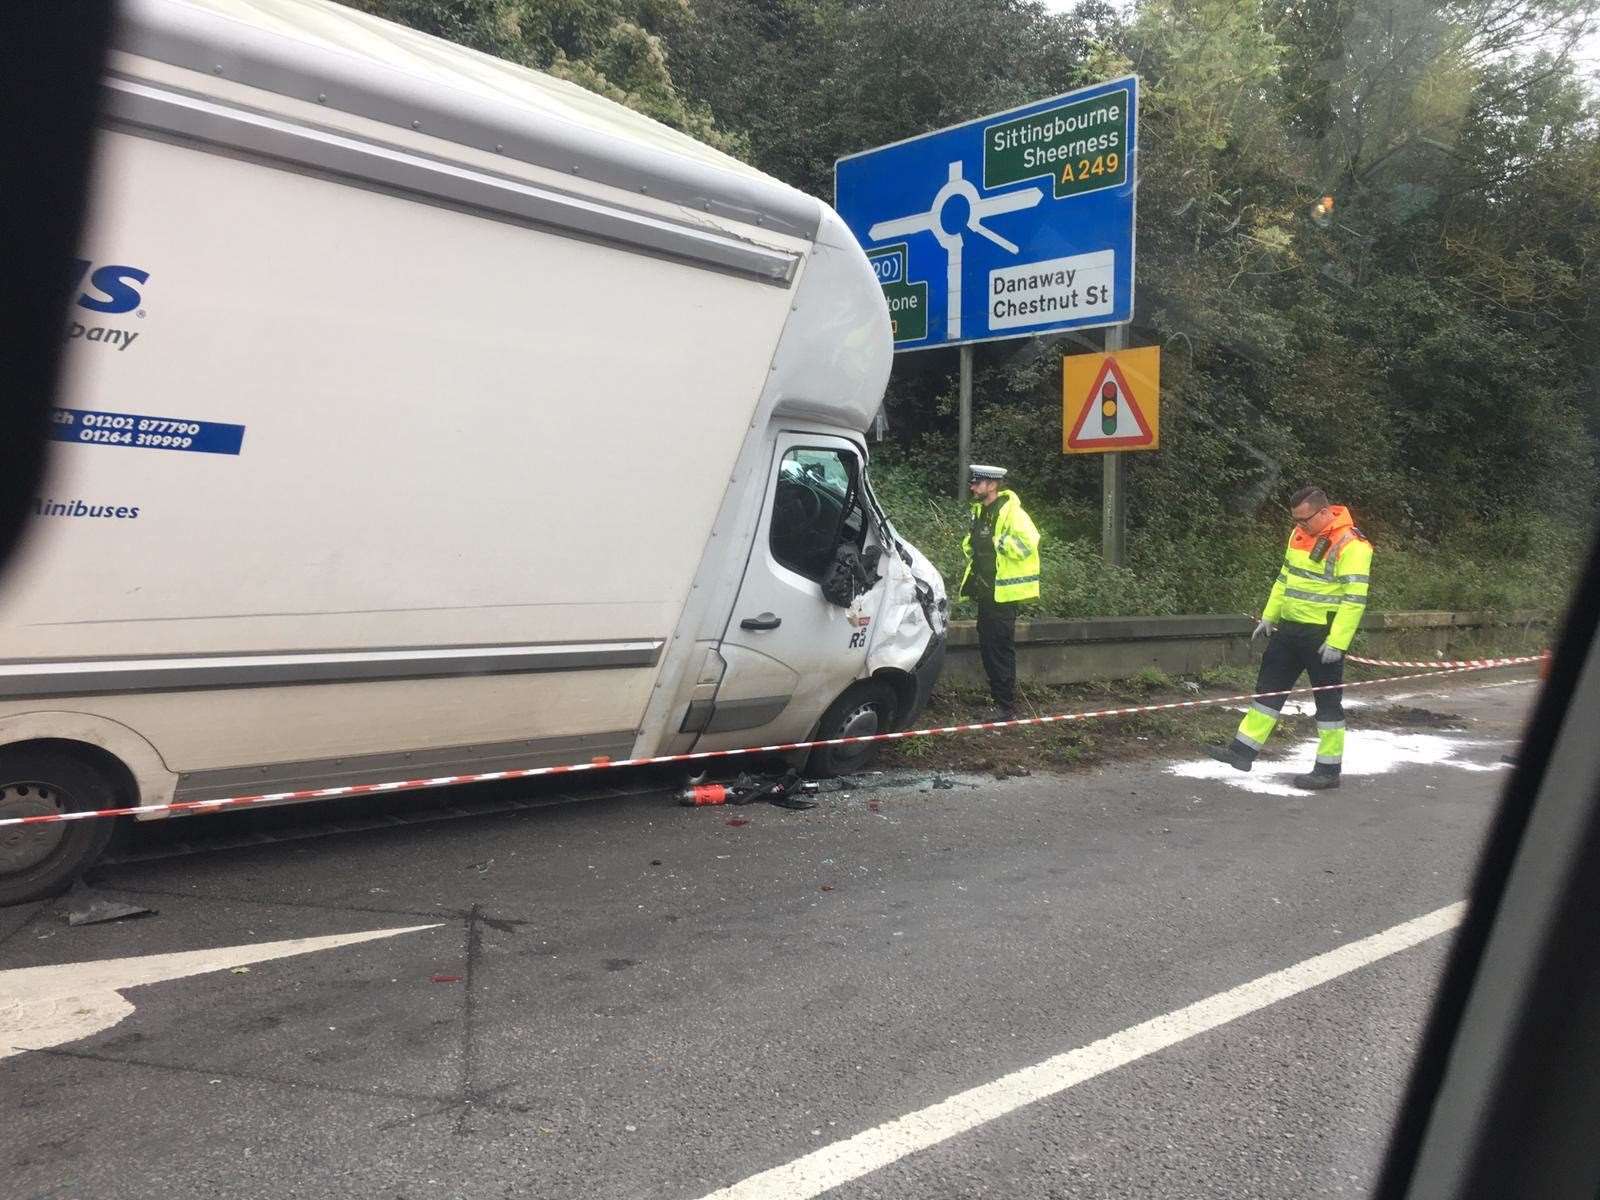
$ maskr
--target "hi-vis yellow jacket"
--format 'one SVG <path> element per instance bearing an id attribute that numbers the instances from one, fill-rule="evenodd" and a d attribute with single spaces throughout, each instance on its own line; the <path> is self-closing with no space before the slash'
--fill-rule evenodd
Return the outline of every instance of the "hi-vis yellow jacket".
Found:
<path id="1" fill-rule="evenodd" d="M 1372 546 L 1355 525 L 1350 512 L 1342 506 L 1331 506 L 1332 522 L 1322 533 L 1314 537 L 1296 525 L 1288 541 L 1281 569 L 1261 617 L 1269 622 L 1285 621 L 1323 625 L 1333 616 L 1327 644 L 1341 651 L 1348 650 L 1365 610 L 1370 583 Z"/>
<path id="2" fill-rule="evenodd" d="M 998 603 L 1036 599 L 1040 592 L 1039 532 L 1014 492 L 1001 489 L 997 498 L 999 509 L 994 522 L 995 572 L 994 600 Z M 964 574 L 957 595 L 964 595 L 974 565 L 970 531 L 963 539 L 962 546 L 966 561 Z M 975 502 L 970 507 L 975 521 L 982 506 Z"/>

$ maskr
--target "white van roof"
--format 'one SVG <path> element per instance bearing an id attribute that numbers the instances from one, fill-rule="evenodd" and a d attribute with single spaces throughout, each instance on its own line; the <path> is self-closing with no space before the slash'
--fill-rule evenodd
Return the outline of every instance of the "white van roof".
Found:
<path id="1" fill-rule="evenodd" d="M 819 202 L 721 151 L 579 86 L 325 0 L 124 0 L 113 44 L 118 50 L 422 132 L 473 148 L 494 152 L 790 234 L 813 238 L 821 218 Z"/>

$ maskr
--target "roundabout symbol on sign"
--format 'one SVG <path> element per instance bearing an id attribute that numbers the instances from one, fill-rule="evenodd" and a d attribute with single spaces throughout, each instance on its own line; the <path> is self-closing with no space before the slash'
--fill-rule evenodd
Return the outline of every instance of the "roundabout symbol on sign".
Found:
<path id="1" fill-rule="evenodd" d="M 1013 255 L 1019 254 L 1019 246 L 982 224 L 985 218 L 1035 207 L 1044 197 L 1040 188 L 1026 188 L 989 197 L 982 197 L 976 187 L 963 177 L 962 162 L 950 162 L 947 182 L 939 189 L 927 211 L 876 223 L 869 228 L 869 236 L 875 241 L 922 232 L 932 233 L 947 254 L 948 337 L 955 340 L 961 336 L 961 301 L 963 233 L 959 225 L 956 231 L 947 230 L 941 218 L 946 206 L 957 199 L 965 200 L 967 209 L 966 231 L 978 234 Z"/>

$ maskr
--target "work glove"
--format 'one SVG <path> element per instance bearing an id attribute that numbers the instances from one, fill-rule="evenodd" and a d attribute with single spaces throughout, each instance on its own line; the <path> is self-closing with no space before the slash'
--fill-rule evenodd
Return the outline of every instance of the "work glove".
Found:
<path id="1" fill-rule="evenodd" d="M 1275 631 L 1275 626 L 1266 620 L 1259 620 L 1251 636 L 1252 642 L 1262 637 L 1270 637 Z"/>
<path id="2" fill-rule="evenodd" d="M 1344 652 L 1324 642 L 1319 648 L 1318 654 L 1321 662 L 1326 665 L 1334 664 L 1343 658 Z"/>

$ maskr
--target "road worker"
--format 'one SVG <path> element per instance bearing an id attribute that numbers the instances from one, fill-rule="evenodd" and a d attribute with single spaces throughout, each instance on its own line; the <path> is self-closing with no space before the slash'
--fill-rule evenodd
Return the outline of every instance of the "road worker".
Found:
<path id="1" fill-rule="evenodd" d="M 1282 566 L 1251 639 L 1268 638 L 1255 687 L 1257 694 L 1231 742 L 1205 748 L 1211 757 L 1247 772 L 1279 720 L 1286 695 L 1304 671 L 1319 690 L 1314 693 L 1318 735 L 1317 756 L 1310 772 L 1293 777 L 1294 786 L 1311 791 L 1339 787 L 1346 734 L 1342 702 L 1344 658 L 1366 609 L 1373 549 L 1345 507 L 1330 504 L 1323 489 L 1305 486 L 1290 498 L 1290 514 L 1293 524 Z"/>

